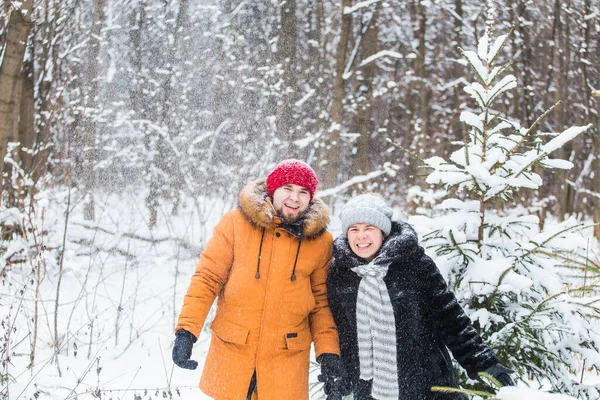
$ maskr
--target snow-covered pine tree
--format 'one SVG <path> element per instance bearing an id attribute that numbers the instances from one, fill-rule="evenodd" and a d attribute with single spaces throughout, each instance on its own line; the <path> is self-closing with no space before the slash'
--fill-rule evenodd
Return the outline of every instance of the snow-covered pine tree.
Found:
<path id="1" fill-rule="evenodd" d="M 548 169 L 569 169 L 573 165 L 565 160 L 549 158 L 550 154 L 586 130 L 589 126 L 569 128 L 559 133 L 538 133 L 538 124 L 550 109 L 527 129 L 501 112 L 500 98 L 518 85 L 516 78 L 509 74 L 501 78 L 508 65 L 498 66 L 494 62 L 511 33 L 492 39 L 493 18 L 489 18 L 485 35 L 480 40 L 476 51 L 460 51 L 478 79 L 464 88 L 477 105 L 477 111 L 462 111 L 461 118 L 468 130 L 464 142 L 455 143 L 460 147 L 447 158 L 433 157 L 423 161 L 433 170 L 427 177 L 428 184 L 441 185 L 447 189 L 448 196 L 436 206 L 437 216 L 410 218 L 421 231 L 428 230 L 422 238 L 441 270 L 447 273 L 451 287 L 487 342 L 495 351 L 501 361 L 517 370 L 516 378 L 530 384 L 537 382 L 547 388 L 587 398 L 598 398 L 599 388 L 582 384 L 583 372 L 600 368 L 600 352 L 598 279 L 591 279 L 588 249 L 592 242 L 583 235 L 584 225 L 573 218 L 540 231 L 538 218 L 519 205 L 513 196 L 523 189 L 538 189 L 543 181 L 533 170 L 535 165 Z"/>

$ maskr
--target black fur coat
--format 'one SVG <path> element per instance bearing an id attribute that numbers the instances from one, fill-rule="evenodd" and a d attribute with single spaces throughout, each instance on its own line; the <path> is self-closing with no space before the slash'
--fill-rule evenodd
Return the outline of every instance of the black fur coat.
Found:
<path id="1" fill-rule="evenodd" d="M 449 386 L 456 387 L 457 383 L 448 349 L 472 378 L 498 361 L 489 348 L 484 344 L 446 283 L 432 259 L 424 254 L 423 248 L 419 246 L 417 234 L 411 226 L 402 222 L 393 222 L 391 234 L 385 239 L 376 259 L 378 264 L 391 262 L 385 280 L 394 311 L 396 327 L 398 374 L 401 400 L 447 400 L 462 399 L 461 394 L 444 394 L 430 391 L 431 386 Z M 355 391 L 359 380 L 359 365 L 356 318 L 356 303 L 360 277 L 350 269 L 366 262 L 353 253 L 346 237 L 340 236 L 334 241 L 333 260 L 327 280 L 329 304 L 338 328 L 343 361 Z"/>

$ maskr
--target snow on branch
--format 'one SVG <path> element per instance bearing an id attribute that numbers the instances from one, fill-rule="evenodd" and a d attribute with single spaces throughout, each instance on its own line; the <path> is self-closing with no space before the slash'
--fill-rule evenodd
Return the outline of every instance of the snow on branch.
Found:
<path id="1" fill-rule="evenodd" d="M 355 176 L 339 185 L 335 187 L 323 190 L 317 191 L 316 197 L 323 198 L 329 196 L 334 195 L 353 185 L 371 180 L 385 174 L 395 175 L 395 171 L 391 168 L 384 165 L 384 169 L 373 171 L 365 175 L 359 175 Z"/>
<path id="2" fill-rule="evenodd" d="M 311 88 L 306 95 L 305 95 L 293 105 L 295 105 L 295 107 L 300 107 L 311 97 L 315 94 L 316 90 L 313 88 Z"/>
<path id="3" fill-rule="evenodd" d="M 370 6 L 381 1 L 382 0 L 367 0 L 358 3 L 353 6 L 344 8 L 343 13 L 345 15 L 351 14 L 363 8 L 369 7 Z"/>
<path id="4" fill-rule="evenodd" d="M 387 57 L 397 59 L 403 59 L 404 57 L 403 55 L 397 52 L 389 50 L 383 50 L 363 60 L 359 66 L 360 67 L 362 67 L 380 58 Z"/>

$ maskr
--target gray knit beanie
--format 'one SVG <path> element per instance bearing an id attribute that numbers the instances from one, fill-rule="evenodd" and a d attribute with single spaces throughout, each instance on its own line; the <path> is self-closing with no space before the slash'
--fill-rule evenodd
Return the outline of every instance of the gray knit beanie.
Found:
<path id="1" fill-rule="evenodd" d="M 350 226 L 357 223 L 364 223 L 372 225 L 378 228 L 383 232 L 385 236 L 388 236 L 391 230 L 391 221 L 393 210 L 387 206 L 384 200 L 379 196 L 372 194 L 363 194 L 350 199 L 343 207 L 340 216 L 342 224 L 343 235 L 347 236 L 347 231 Z"/>

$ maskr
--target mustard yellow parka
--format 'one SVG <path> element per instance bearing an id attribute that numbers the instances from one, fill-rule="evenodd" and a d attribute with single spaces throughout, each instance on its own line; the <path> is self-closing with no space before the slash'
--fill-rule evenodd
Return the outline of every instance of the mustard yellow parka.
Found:
<path id="1" fill-rule="evenodd" d="M 217 225 L 201 257 L 186 294 L 176 329 L 184 329 L 198 337 L 214 299 L 218 297 L 215 318 L 211 325 L 212 337 L 200 382 L 201 391 L 218 400 L 245 400 L 252 375 L 256 369 L 258 398 L 267 400 L 284 399 L 307 400 L 310 346 L 314 342 L 316 356 L 325 353 L 340 354 L 337 331 L 327 302 L 326 277 L 331 260 L 332 235 L 325 230 L 329 220 L 327 207 L 320 199 L 313 199 L 303 218 L 302 233 L 291 234 L 292 229 L 282 227 L 266 194 L 265 179 L 249 183 L 241 192 L 239 209 L 226 213 Z"/>

